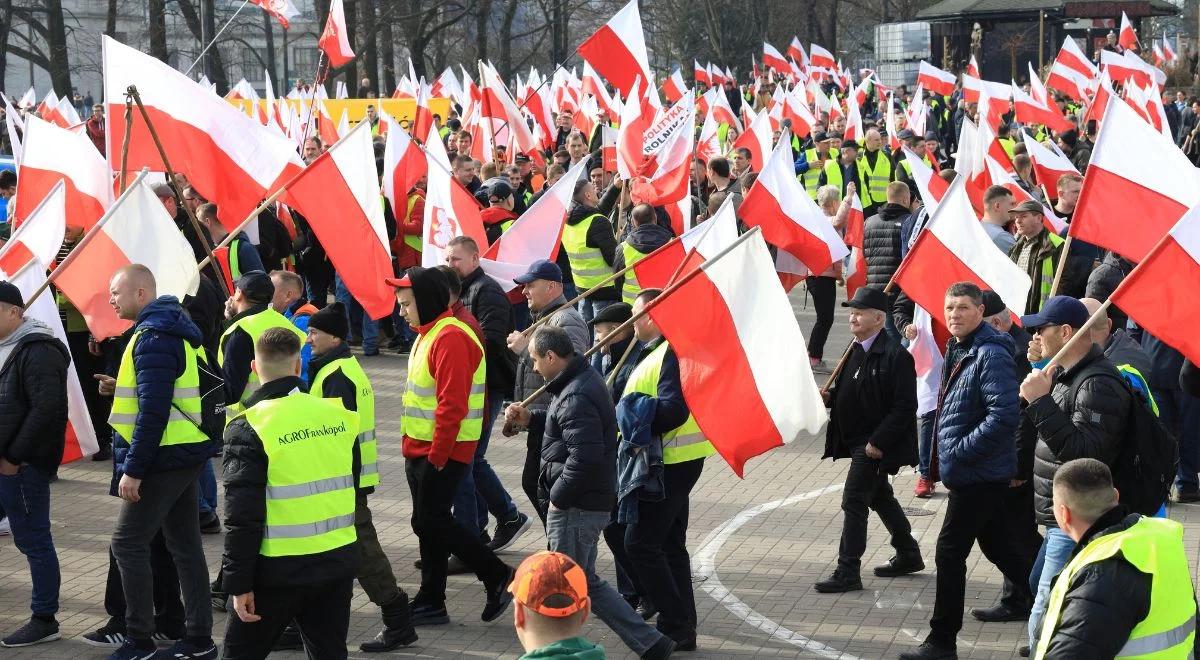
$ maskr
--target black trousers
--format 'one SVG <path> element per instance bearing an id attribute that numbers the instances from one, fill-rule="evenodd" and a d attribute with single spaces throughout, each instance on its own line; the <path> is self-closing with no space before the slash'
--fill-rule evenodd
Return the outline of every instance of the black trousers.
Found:
<path id="1" fill-rule="evenodd" d="M 307 657 L 311 660 L 345 660 L 348 656 L 346 644 L 353 587 L 353 576 L 341 580 L 295 587 L 254 588 L 255 613 L 261 617 L 260 622 L 244 623 L 230 607 L 221 656 L 224 660 L 259 660 L 267 657 L 288 624 L 295 621 L 302 637 Z"/>
<path id="2" fill-rule="evenodd" d="M 1033 492 L 1033 480 L 1028 480 L 1020 486 L 1008 488 L 1004 498 L 1004 513 L 1007 525 L 1017 551 L 1028 558 L 1031 567 L 1035 561 L 1043 540 L 1039 532 L 1034 515 Z M 1014 584 L 1006 577 L 1003 582 L 1000 602 L 1018 611 L 1028 611 L 1032 606 L 1032 600 L 1027 600 L 1023 592 L 1015 588 Z"/>
<path id="3" fill-rule="evenodd" d="M 678 639 L 695 636 L 697 618 L 691 578 L 690 556 L 686 547 L 690 494 L 702 473 L 704 461 L 699 459 L 665 466 L 664 471 L 665 499 L 657 502 L 641 501 L 638 506 L 638 522 L 628 525 L 611 524 L 604 533 L 616 561 L 632 580 L 637 593 L 658 608 L 657 629 L 665 635 Z M 615 542 L 624 526 L 623 544 Z"/>
<path id="4" fill-rule="evenodd" d="M 542 432 L 527 431 L 527 451 L 521 479 L 522 488 L 538 515 L 544 528 L 546 524 L 546 508 L 540 503 L 538 495 L 541 466 L 541 452 Z"/>
<path id="5" fill-rule="evenodd" d="M 929 639 L 941 645 L 956 646 L 956 634 L 962 629 L 966 582 L 966 561 L 976 540 L 987 559 L 999 568 L 1003 575 L 1013 583 L 1017 596 L 1033 602 L 1027 582 L 1032 566 L 1032 559 L 1019 552 L 1008 527 L 1005 508 L 1006 483 L 985 483 L 950 489 L 943 524 L 937 540 L 936 559 L 936 596 Z"/>
<path id="6" fill-rule="evenodd" d="M 881 468 L 880 461 L 866 456 L 865 445 L 854 448 L 842 495 L 843 525 L 839 548 L 838 567 L 842 572 L 852 575 L 859 575 L 861 559 L 866 547 L 869 511 L 873 509 L 880 518 L 891 536 L 891 543 L 900 556 L 920 555 L 919 545 L 911 533 L 911 526 L 895 496 L 886 471 Z"/>
<path id="7" fill-rule="evenodd" d="M 823 358 L 823 351 L 829 332 L 833 325 L 834 319 L 834 307 L 836 295 L 836 281 L 834 277 L 810 276 L 806 278 L 806 287 L 813 300 L 816 320 L 808 339 L 808 355 L 819 360 Z"/>
<path id="8" fill-rule="evenodd" d="M 465 563 L 486 586 L 494 586 L 507 578 L 508 568 L 495 554 L 482 543 L 478 535 L 470 532 L 455 520 L 451 513 L 451 506 L 459 484 L 469 466 L 452 460 L 448 461 L 443 469 L 438 470 L 424 458 L 406 459 L 406 475 L 413 502 L 412 527 L 418 537 L 422 567 L 421 587 L 414 601 L 441 607 L 445 601 L 448 555 L 453 554 Z"/>
<path id="9" fill-rule="evenodd" d="M 72 355 L 72 367 L 75 371 L 81 385 L 86 406 L 96 434 L 99 448 L 112 447 L 112 430 L 108 423 L 108 417 L 111 410 L 113 398 L 100 395 L 94 379 L 94 374 L 104 373 L 104 356 L 93 356 L 88 349 L 89 331 L 67 333 L 68 345 Z"/>
<path id="10" fill-rule="evenodd" d="M 185 627 L 185 615 L 178 577 L 174 562 L 166 547 L 165 540 L 160 530 L 155 536 L 150 545 L 150 559 L 153 584 L 154 624 L 156 632 L 160 632 L 183 635 Z M 115 559 L 110 548 L 108 569 L 104 599 L 105 612 L 110 616 L 108 626 L 124 629 L 125 625 L 126 604 L 120 574 Z"/>

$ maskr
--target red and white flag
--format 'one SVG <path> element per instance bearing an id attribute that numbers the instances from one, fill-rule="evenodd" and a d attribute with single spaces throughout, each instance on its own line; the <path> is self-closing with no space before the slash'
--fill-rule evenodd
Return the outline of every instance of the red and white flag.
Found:
<path id="1" fill-rule="evenodd" d="M 693 73 L 695 85 L 703 84 L 707 86 L 712 86 L 711 76 L 709 74 L 708 68 L 700 65 L 698 61 L 694 60 L 694 66 Z"/>
<path id="2" fill-rule="evenodd" d="M 290 185 L 287 192 L 290 206 L 306 218 L 347 288 L 373 320 L 389 315 L 395 308 L 394 291 L 384 283 L 384 278 L 393 276 L 391 257 L 380 199 L 380 189 L 374 162 L 374 154 L 368 122 L 360 122 L 348 135 L 314 160 Z"/>
<path id="3" fill-rule="evenodd" d="M 1016 121 L 1028 124 L 1041 124 L 1059 133 L 1076 128 L 1073 124 L 1063 116 L 1056 106 L 1051 107 L 1027 94 L 1014 84 L 1011 89 L 1013 95 Z"/>
<path id="4" fill-rule="evenodd" d="M 1031 96 L 1040 103 L 1048 107 L 1058 107 L 1051 105 L 1055 102 L 1048 94 L 1045 87 L 1037 73 L 1033 68 L 1031 63 L 1027 63 L 1029 75 L 1030 91 Z"/>
<path id="5" fill-rule="evenodd" d="M 105 36 L 103 40 L 107 138 L 110 167 L 119 168 L 124 130 L 122 98 L 127 87 L 135 84 L 171 163 L 203 197 L 217 204 L 220 222 L 228 229 L 236 228 L 260 203 L 301 168 L 294 141 L 280 134 L 272 133 L 221 98 L 215 96 L 168 65 Z M 160 155 L 140 114 L 135 112 L 129 145 L 128 166 L 130 172 L 145 167 L 153 171 L 164 171 Z"/>
<path id="6" fill-rule="evenodd" d="M 954 92 L 956 82 L 956 78 L 954 74 L 940 69 L 923 60 L 919 64 L 917 83 L 937 95 L 948 96 Z"/>
<path id="7" fill-rule="evenodd" d="M 1006 255 L 997 249 L 974 214 L 964 188 L 964 176 L 955 179 L 933 215 L 894 275 L 895 282 L 916 304 L 927 309 L 942 309 L 946 291 L 954 282 L 967 281 L 997 292 L 1008 308 L 1018 315 L 1023 314 L 1027 294 L 1031 284 L 1030 277 Z"/>
<path id="8" fill-rule="evenodd" d="M 864 133 L 862 120 L 859 103 L 856 102 L 853 94 L 847 96 L 846 101 L 846 119 L 843 139 L 858 141 L 864 139 Z M 836 101 L 832 107 L 837 107 Z"/>
<path id="9" fill-rule="evenodd" d="M 1098 77 L 1099 70 L 1083 52 L 1074 38 L 1067 36 L 1055 59 L 1055 63 L 1059 64 L 1081 75 L 1086 81 Z"/>
<path id="10" fill-rule="evenodd" d="M 629 96 L 636 78 L 640 77 L 644 81 L 652 81 L 640 14 L 637 0 L 631 0 L 618 13 L 577 48 L 577 52 L 625 96 Z"/>
<path id="11" fill-rule="evenodd" d="M 50 191 L 16 228 L 10 237 L 0 249 L 0 269 L 12 276 L 28 266 L 36 270 L 43 265 L 55 262 L 63 243 L 66 228 L 65 182 L 59 181 L 54 183 Z M 40 268 L 39 273 L 44 281 L 45 268 Z"/>
<path id="12" fill-rule="evenodd" d="M 748 149 L 751 153 L 751 171 L 762 172 L 766 160 L 772 149 L 773 132 L 771 128 L 769 113 L 764 110 L 757 115 L 749 125 L 745 131 L 738 135 L 732 146 L 736 148 L 743 147 Z M 746 104 L 742 108 L 747 109 Z"/>
<path id="13" fill-rule="evenodd" d="M 253 4 L 257 5 L 266 11 L 278 21 L 284 30 L 288 30 L 290 26 L 290 20 L 301 13 L 290 0 L 251 0 Z"/>
<path id="14" fill-rule="evenodd" d="M 507 123 L 508 139 L 500 143 L 508 142 L 507 156 L 510 162 L 519 154 L 528 154 L 538 150 L 538 145 L 516 103 L 511 96 L 507 87 L 496 71 L 487 64 L 481 64 L 481 117 L 486 121 L 500 120 Z M 504 136 L 498 136 L 497 140 L 503 140 Z M 415 133 L 420 136 L 426 133 Z"/>
<path id="15" fill-rule="evenodd" d="M 857 289 L 866 285 L 867 270 L 863 245 L 865 218 L 864 210 L 860 200 L 855 192 L 849 196 L 851 204 L 847 215 L 844 234 L 844 242 L 850 250 L 850 259 L 844 273 L 847 299 L 852 298 Z"/>
<path id="16" fill-rule="evenodd" d="M 733 111 L 726 96 L 724 91 L 719 88 L 715 87 L 707 92 L 704 96 L 708 98 L 707 107 L 713 114 L 717 122 L 736 128 L 740 135 L 743 131 L 743 126 L 741 122 Z"/>
<path id="17" fill-rule="evenodd" d="M 347 24 L 344 13 L 343 0 L 330 0 L 329 11 L 323 31 L 318 40 L 318 47 L 325 55 L 329 61 L 331 69 L 337 68 L 353 60 L 355 56 L 348 38 Z"/>
<path id="18" fill-rule="evenodd" d="M 1078 72 L 1057 60 L 1052 65 L 1046 81 L 1046 85 L 1067 95 L 1079 102 L 1087 102 L 1094 79 Z"/>
<path id="19" fill-rule="evenodd" d="M 772 45 L 764 41 L 763 44 L 763 56 L 762 61 L 765 66 L 782 74 L 786 75 L 791 72 L 791 68 L 787 59 Z"/>
<path id="20" fill-rule="evenodd" d="M 422 79 L 418 84 L 418 88 L 415 100 L 414 116 L 410 128 L 410 135 L 417 136 L 426 135 L 434 124 L 433 114 L 429 106 L 429 100 L 431 95 L 429 87 Z M 392 129 L 392 122 L 380 127 L 380 132 Z M 520 125 L 525 126 L 523 119 Z"/>
<path id="21" fill-rule="evenodd" d="M 836 72 L 838 68 L 836 60 L 830 51 L 820 45 L 814 44 L 810 44 L 809 55 L 809 63 L 810 67 L 827 69 L 831 72 Z"/>
<path id="22" fill-rule="evenodd" d="M 669 103 L 674 103 L 683 97 L 683 95 L 689 91 L 678 66 L 671 75 L 664 82 L 662 86 L 662 92 L 664 96 Z"/>
<path id="23" fill-rule="evenodd" d="M 382 178 L 382 193 L 388 200 L 395 215 L 406 208 L 409 193 L 418 181 L 427 174 L 427 161 L 420 149 L 390 115 L 383 113 L 380 121 L 388 125 L 383 159 L 384 163 Z"/>
<path id="24" fill-rule="evenodd" d="M 923 203 L 930 216 L 934 213 L 938 205 L 948 189 L 949 185 L 944 179 L 934 173 L 933 169 L 911 150 L 904 148 L 904 157 L 909 164 L 912 178 L 916 183 Z"/>
<path id="25" fill-rule="evenodd" d="M 817 125 L 817 121 L 808 107 L 804 104 L 800 88 L 794 88 L 789 92 L 784 93 L 783 99 L 772 108 L 769 115 L 774 122 L 791 121 L 791 133 L 803 139 L 811 134 L 812 128 Z"/>
<path id="26" fill-rule="evenodd" d="M 1200 202 L 1200 173 L 1173 142 L 1141 118 L 1120 99 L 1110 98 L 1104 121 L 1101 125 L 1070 228 L 1070 235 L 1116 253 L 1134 262 L 1142 260 L 1153 246 L 1162 238 L 1188 209 Z"/>
<path id="27" fill-rule="evenodd" d="M 713 109 L 710 105 L 707 112 L 698 137 L 696 147 L 696 157 L 702 162 L 706 164 L 713 158 L 721 156 L 722 152 L 719 137 L 719 124 L 715 117 Z"/>
<path id="28" fill-rule="evenodd" d="M 940 385 L 940 378 L 944 361 L 940 346 L 945 345 L 938 341 L 934 334 L 935 325 L 929 313 L 921 306 L 915 304 L 912 325 L 916 330 L 917 335 L 910 343 L 908 349 L 913 358 L 917 379 L 918 417 L 936 409 Z"/>
<path id="29" fill-rule="evenodd" d="M 648 312 L 661 330 L 678 358 L 682 389 L 692 415 L 704 434 L 740 477 L 748 460 L 804 435 L 816 433 L 828 418 L 807 359 L 804 338 L 782 287 L 762 236 L 756 233 L 737 243 L 723 259 L 705 265 L 701 272 Z M 738 415 L 729 415 L 729 401 L 738 401 Z M 697 251 L 705 259 L 713 255 Z"/>
<path id="30" fill-rule="evenodd" d="M 972 54 L 968 63 L 966 70 L 966 74 L 976 78 L 981 78 L 980 69 L 974 54 Z"/>
<path id="31" fill-rule="evenodd" d="M 990 184 L 1002 186 L 1012 194 L 1014 205 L 1029 201 L 1037 202 L 1042 208 L 1044 226 L 1050 231 L 1057 234 L 1068 227 L 1066 221 L 1055 214 L 1052 209 L 1040 200 L 1036 199 L 1026 191 L 1017 181 L 1014 174 L 1008 172 L 989 155 L 985 155 L 985 161 L 989 171 Z"/>
<path id="32" fill-rule="evenodd" d="M 17 193 L 9 216 L 17 222 L 25 219 L 59 181 L 65 183 L 66 222 L 74 227 L 91 228 L 113 201 L 112 173 L 103 156 L 98 153 L 90 139 L 61 128 L 30 115 L 26 119 L 24 139 L 25 151 L 17 184 Z M 42 260 L 49 264 L 52 260 Z"/>
<path id="33" fill-rule="evenodd" d="M 1122 10 L 1118 39 L 1118 45 L 1127 50 L 1133 50 L 1139 48 L 1139 43 L 1137 35 L 1127 14 Z"/>
<path id="34" fill-rule="evenodd" d="M 1141 263 L 1126 277 L 1112 294 L 1110 300 L 1148 332 L 1179 351 L 1194 363 L 1200 363 L 1200 336 L 1195 331 L 1200 315 L 1194 299 L 1200 283 L 1200 207 L 1193 206 L 1145 256 Z"/>
<path id="35" fill-rule="evenodd" d="M 791 157 L 790 136 L 785 132 L 745 198 L 738 214 L 748 225 L 762 227 L 764 237 L 773 245 L 792 254 L 814 273 L 819 273 L 848 254 L 845 244 L 825 215 L 808 196 L 795 174 Z"/>
<path id="36" fill-rule="evenodd" d="M 978 103 L 981 95 L 985 94 L 995 102 L 1002 103 L 1007 109 L 1007 102 L 1011 96 L 1011 89 L 1010 85 L 983 80 L 969 74 L 963 74 L 963 89 L 964 99 L 970 103 Z"/>
<path id="37" fill-rule="evenodd" d="M 535 128 L 535 136 L 543 148 L 548 148 L 554 145 L 556 134 L 554 115 L 546 87 L 535 85 L 532 78 L 525 84 L 525 90 L 521 93 L 523 108 L 534 120 Z"/>
<path id="38" fill-rule="evenodd" d="M 11 105 L 6 97 L 4 97 L 5 111 L 5 128 L 9 138 L 14 159 L 19 168 L 23 161 L 23 153 L 21 137 L 24 132 L 24 124 L 17 110 Z"/>
<path id="39" fill-rule="evenodd" d="M 889 151 L 894 152 L 900 149 L 901 142 L 898 136 L 894 98 L 892 93 L 888 93 L 886 97 L 885 102 L 887 108 L 885 118 L 885 127 L 887 135 L 886 139 Z"/>
<path id="40" fill-rule="evenodd" d="M 729 196 L 709 220 L 693 227 L 637 262 L 634 267 L 639 284 L 644 288 L 664 288 L 682 272 L 689 258 L 697 255 L 712 255 L 732 244 L 739 236 L 733 197 Z"/>
<path id="41" fill-rule="evenodd" d="M 1035 140 L 1026 133 L 1022 131 L 1022 137 L 1033 165 L 1036 179 L 1045 189 L 1047 193 L 1053 197 L 1057 196 L 1057 188 L 1058 180 L 1063 176 L 1069 174 L 1079 175 L 1078 171 L 1067 157 L 1052 143 L 1043 144 Z"/>
<path id="42" fill-rule="evenodd" d="M 1162 47 L 1164 58 L 1167 63 L 1174 63 L 1177 58 L 1175 50 L 1172 47 L 1169 40 L 1167 39 L 1165 31 L 1164 31 L 1162 43 Z"/>
<path id="43" fill-rule="evenodd" d="M 36 104 L 36 90 L 31 86 L 18 102 L 16 107 L 23 108 L 33 108 Z"/>
<path id="44" fill-rule="evenodd" d="M 686 130 L 675 131 L 655 153 L 653 163 L 655 169 L 643 168 L 643 175 L 635 176 L 630 182 L 631 201 L 636 204 L 645 203 L 654 206 L 668 206 L 679 202 L 688 197 L 690 176 L 692 171 L 692 155 L 694 151 L 694 109 L 687 114 L 685 121 Z M 672 228 L 678 236 L 684 229 L 683 224 Z"/>
<path id="45" fill-rule="evenodd" d="M 803 67 L 808 65 L 808 57 L 798 37 L 793 36 L 786 53 L 798 66 Z"/>
<path id="46" fill-rule="evenodd" d="M 428 174 L 426 196 L 424 207 L 422 243 L 422 266 L 431 267 L 444 263 L 444 252 L 450 240 L 458 236 L 469 236 L 480 246 L 487 246 L 488 242 L 481 218 L 479 205 L 471 194 L 452 176 L 448 156 L 435 130 L 431 130 L 425 142 L 426 155 L 428 159 Z"/>
<path id="47" fill-rule="evenodd" d="M 199 274 L 192 249 L 143 176 L 139 176 L 120 198 L 116 200 L 98 224 L 102 224 L 89 241 L 76 246 L 77 257 L 59 269 L 55 284 L 82 314 L 92 335 L 99 340 L 119 335 L 130 326 L 130 322 L 119 319 L 109 303 L 109 282 L 118 269 L 133 264 L 143 264 L 154 273 L 158 295 L 173 295 L 181 300 L 187 295 L 195 295 L 199 285 Z"/>

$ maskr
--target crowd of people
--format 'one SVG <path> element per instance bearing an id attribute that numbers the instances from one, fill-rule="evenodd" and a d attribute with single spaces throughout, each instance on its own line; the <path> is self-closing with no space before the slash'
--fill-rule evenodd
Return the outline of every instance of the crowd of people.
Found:
<path id="1" fill-rule="evenodd" d="M 33 586 L 30 622 L 0 640 L 11 648 L 58 640 L 60 574 L 50 528 L 50 492 L 64 452 L 67 369 L 76 369 L 101 446 L 92 460 L 113 460 L 111 494 L 123 500 L 113 530 L 104 602 L 109 621 L 82 640 L 111 649 L 112 660 L 216 658 L 212 610 L 229 611 L 222 656 L 260 659 L 275 649 L 304 647 L 312 658 L 345 658 L 354 579 L 380 611 L 382 629 L 358 649 L 378 653 L 416 644 L 421 627 L 448 624 L 447 575 L 474 574 L 482 586 L 482 621 L 496 621 L 514 601 L 517 636 L 533 657 L 604 657 L 579 631 L 591 611 L 642 659 L 695 650 L 698 626 L 688 547 L 689 500 L 715 450 L 689 411 L 676 354 L 646 310 L 663 291 L 640 286 L 631 267 L 677 235 L 665 209 L 637 203 L 601 155 L 601 136 L 582 134 L 565 111 L 543 165 L 524 155 L 481 162 L 472 156 L 472 137 L 453 110 L 438 122 L 456 180 L 478 200 L 488 240 L 494 243 L 573 165 L 588 160 L 588 177 L 574 186 L 556 259 L 536 261 L 514 281 L 524 299 L 515 304 L 479 262 L 488 247 L 465 235 L 450 240 L 437 268 L 422 268 L 424 178 L 408 193 L 404 209 L 382 202 L 395 272 L 382 274 L 397 296 L 392 314 L 373 320 L 351 294 L 302 215 L 271 210 L 258 216 L 256 236 L 228 233 L 214 206 L 181 176 L 154 189 L 201 262 L 213 252 L 194 297 L 158 296 L 154 272 L 134 263 L 110 280 L 110 304 L 132 326 L 123 336 L 96 342 L 67 298 L 59 297 L 69 348 L 25 312 L 21 290 L 0 282 L 0 508 L 19 550 L 28 557 Z M 854 341 L 835 367 L 824 351 L 846 269 L 840 261 L 803 279 L 817 316 L 806 347 L 813 372 L 829 375 L 826 457 L 851 459 L 842 500 L 844 523 L 835 572 L 814 586 L 821 594 L 859 590 L 870 509 L 881 517 L 897 554 L 873 573 L 887 579 L 922 571 L 927 563 L 891 484 L 899 470 L 916 467 L 915 497 L 929 498 L 941 483 L 949 498 L 934 552 L 937 594 L 927 640 L 903 658 L 954 658 L 963 617 L 967 560 L 975 541 L 1006 579 L 998 605 L 971 611 L 981 621 L 1029 621 L 1026 654 L 1049 658 L 1189 657 L 1194 643 L 1195 602 L 1179 524 L 1135 507 L 1117 491 L 1141 407 L 1179 440 L 1175 501 L 1200 502 L 1200 377 L 1183 356 L 1110 307 L 1103 323 L 1085 326 L 1132 265 L 1079 240 L 1069 247 L 1046 226 L 1042 201 L 1069 224 L 1083 177 L 1063 175 L 1052 192 L 1039 185 L 1010 114 L 1000 137 L 1032 202 L 1015 204 L 1011 189 L 993 185 L 982 198 L 985 234 L 1034 281 L 1019 324 L 997 294 L 964 282 L 948 288 L 940 316 L 949 332 L 936 407 L 918 416 L 914 360 L 905 346 L 917 337 L 913 300 L 888 285 L 930 218 L 902 151 L 886 146 L 884 98 L 872 92 L 862 106 L 862 140 L 844 140 L 844 118 L 823 115 L 808 137 L 792 139 L 795 175 L 835 229 L 845 231 L 855 196 L 862 200 L 866 284 L 844 303 Z M 383 350 L 408 355 L 400 428 L 421 582 L 411 598 L 399 584 L 373 522 L 369 496 L 381 487 L 379 429 L 397 422 L 377 415 L 375 391 L 362 363 Z M 735 210 L 756 180 L 753 156 L 727 127 L 723 155 L 694 166 L 691 223 L 703 223 L 731 198 Z M 958 125 L 979 113 L 958 91 L 950 98 L 924 92 L 931 124 L 921 136 L 904 127 L 894 136 L 950 183 Z M 486 460 L 495 429 L 527 440 L 519 503 Z M 1087 122 L 1052 139 L 1085 172 L 1096 126 Z M 548 548 L 514 568 L 500 555 L 527 532 L 540 521 Z M 744 103 L 764 111 L 775 82 L 763 77 L 754 96 L 725 85 L 734 112 Z M 202 535 L 224 533 L 224 554 L 215 572 L 204 561 Z M 616 561 L 613 584 L 596 571 L 601 537 Z M 309 164 L 327 148 L 315 134 L 304 142 L 302 157 Z M 380 116 L 370 107 L 364 120 L 378 137 Z M 902 105 L 914 100 L 903 86 L 892 97 Z M 69 231 L 64 256 L 82 235 Z M 375 137 L 380 172 L 385 142 Z"/>

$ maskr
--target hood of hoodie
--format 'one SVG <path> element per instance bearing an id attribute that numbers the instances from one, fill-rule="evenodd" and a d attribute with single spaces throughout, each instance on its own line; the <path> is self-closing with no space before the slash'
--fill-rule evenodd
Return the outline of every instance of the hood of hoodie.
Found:
<path id="1" fill-rule="evenodd" d="M 0 341 L 0 369 L 7 365 L 8 360 L 19 347 L 25 344 L 40 341 L 50 341 L 70 359 L 69 353 L 61 341 L 57 341 L 52 330 L 49 326 L 38 320 L 27 316 L 22 324 L 15 329 L 9 336 Z"/>
<path id="2" fill-rule="evenodd" d="M 186 313 L 176 297 L 167 295 L 159 297 L 143 308 L 136 319 L 135 326 L 139 329 L 152 329 L 159 332 L 180 337 L 196 348 L 202 344 L 202 332 Z"/>
<path id="3" fill-rule="evenodd" d="M 481 219 L 485 224 L 490 225 L 497 224 L 516 219 L 518 215 L 512 211 L 496 206 L 489 206 L 480 212 Z"/>
<path id="4" fill-rule="evenodd" d="M 674 236 L 669 230 L 658 224 L 651 223 L 633 228 L 627 237 L 626 242 L 643 254 L 647 254 L 671 241 Z"/>
<path id="5" fill-rule="evenodd" d="M 412 283 L 412 290 L 416 302 L 419 320 L 421 326 L 427 325 L 449 310 L 449 293 L 441 273 L 431 268 L 413 267 L 406 272 Z"/>
<path id="6" fill-rule="evenodd" d="M 599 210 L 595 207 L 583 204 L 575 203 L 572 206 L 567 217 L 567 223 L 574 226 L 589 216 L 599 213 Z"/>

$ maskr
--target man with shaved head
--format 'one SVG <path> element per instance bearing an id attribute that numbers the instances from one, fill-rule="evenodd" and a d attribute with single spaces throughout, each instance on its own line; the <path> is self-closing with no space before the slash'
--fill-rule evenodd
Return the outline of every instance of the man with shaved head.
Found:
<path id="1" fill-rule="evenodd" d="M 882 150 L 883 138 L 879 130 L 872 128 L 865 132 L 864 150 L 858 155 L 859 193 L 864 209 L 864 214 L 868 217 L 873 216 L 887 201 L 887 188 L 893 177 L 892 162 Z"/>

